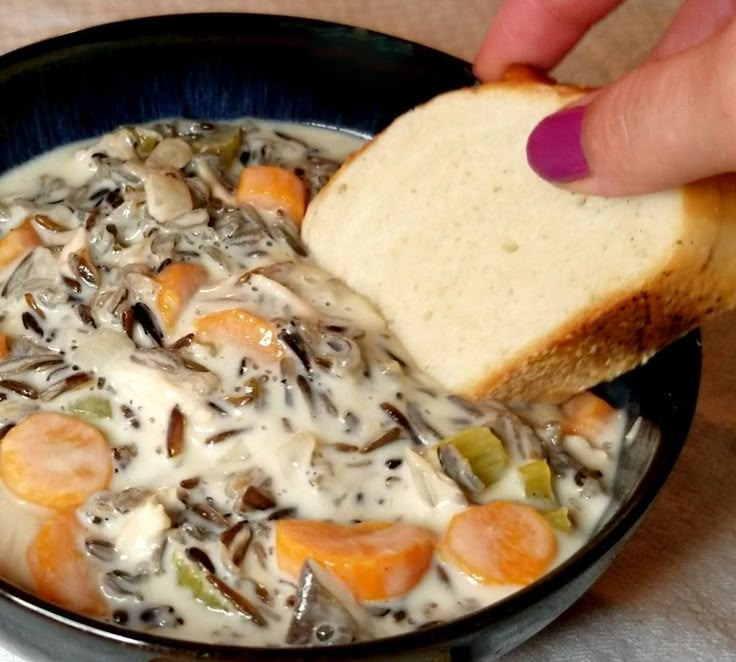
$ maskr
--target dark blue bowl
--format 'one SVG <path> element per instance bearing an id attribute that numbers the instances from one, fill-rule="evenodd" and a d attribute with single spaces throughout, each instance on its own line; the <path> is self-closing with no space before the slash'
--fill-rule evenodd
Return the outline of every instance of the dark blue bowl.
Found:
<path id="1" fill-rule="evenodd" d="M 0 57 L 0 172 L 56 146 L 99 134 L 118 125 L 176 116 L 212 119 L 251 116 L 314 123 L 369 135 L 387 125 L 393 117 L 441 92 L 475 83 L 469 64 L 439 52 L 382 34 L 334 24 L 293 18 L 239 14 L 203 14 L 142 19 L 98 27 L 42 42 Z M 131 631 L 72 614 L 0 580 L 0 642 L 35 662 L 46 660 L 185 660 L 204 657 L 213 660 L 393 660 L 490 659 L 521 643 L 564 611 L 602 574 L 657 494 L 678 457 L 694 412 L 700 374 L 699 336 L 693 333 L 662 352 L 644 367 L 599 388 L 604 396 L 646 420 L 638 439 L 624 450 L 614 495 L 614 504 L 594 538 L 577 554 L 533 585 L 492 606 L 455 621 L 394 638 L 328 649 L 252 649 L 189 643 Z"/>

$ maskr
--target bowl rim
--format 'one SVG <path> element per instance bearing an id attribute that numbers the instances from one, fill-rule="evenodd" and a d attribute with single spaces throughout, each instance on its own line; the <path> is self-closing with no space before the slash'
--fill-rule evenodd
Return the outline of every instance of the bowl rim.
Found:
<path id="1" fill-rule="evenodd" d="M 439 623 L 430 627 L 384 638 L 328 647 L 293 646 L 273 648 L 213 644 L 168 637 L 129 629 L 83 616 L 52 604 L 0 577 L 0 605 L 9 602 L 28 610 L 37 616 L 95 637 L 101 637 L 141 651 L 197 655 L 226 660 L 258 655 L 258 659 L 298 660 L 319 653 L 322 659 L 340 659 L 415 651 L 439 645 L 449 646 L 462 644 L 492 624 L 543 600 L 594 565 L 629 534 L 657 496 L 674 466 L 689 432 L 697 399 L 701 369 L 700 334 L 697 329 L 679 341 L 692 355 L 696 379 L 684 389 L 686 400 L 681 406 L 679 417 L 686 422 L 666 443 L 658 443 L 648 468 L 631 494 L 596 534 L 580 549 L 537 581 L 490 605 L 452 620 Z M 209 22 L 255 20 L 265 23 L 275 29 L 289 25 L 340 30 L 343 34 L 367 35 L 410 47 L 420 54 L 430 55 L 470 66 L 467 62 L 437 49 L 378 31 L 329 21 L 288 15 L 241 12 L 189 12 L 148 16 L 104 23 L 71 31 L 20 47 L 0 55 L 0 75 L 17 66 L 30 65 L 38 58 L 53 56 L 63 57 L 64 51 L 112 40 L 134 39 L 139 28 L 145 28 L 148 39 L 157 27 L 156 39 L 177 36 L 176 25 L 205 20 Z"/>

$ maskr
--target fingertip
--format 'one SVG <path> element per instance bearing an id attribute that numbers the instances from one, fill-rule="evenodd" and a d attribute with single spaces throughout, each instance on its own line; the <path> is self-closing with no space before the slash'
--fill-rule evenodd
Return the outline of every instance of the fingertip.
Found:
<path id="1" fill-rule="evenodd" d="M 568 53 L 591 26 L 622 2 L 622 0 L 554 0 L 505 0 L 500 6 L 482 40 L 474 65 L 474 72 L 481 81 L 498 80 L 510 64 L 517 62 L 528 63 L 543 70 L 550 70 Z"/>
<path id="2" fill-rule="evenodd" d="M 509 63 L 499 56 L 498 51 L 496 47 L 498 42 L 493 37 L 490 28 L 487 34 L 483 41 L 473 62 L 473 71 L 477 79 L 484 82 L 493 81 L 501 79 L 505 70 Z"/>

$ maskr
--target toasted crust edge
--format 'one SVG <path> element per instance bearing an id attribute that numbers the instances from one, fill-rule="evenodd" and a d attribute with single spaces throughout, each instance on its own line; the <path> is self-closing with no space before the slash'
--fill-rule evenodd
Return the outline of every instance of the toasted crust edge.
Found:
<path id="1" fill-rule="evenodd" d="M 645 362 L 665 346 L 697 327 L 703 320 L 736 307 L 736 174 L 713 177 L 682 188 L 682 212 L 687 238 L 673 252 L 671 259 L 659 272 L 634 291 L 622 292 L 573 318 L 554 337 L 542 338 L 522 356 L 518 356 L 479 383 L 470 386 L 464 394 L 474 399 L 494 398 L 509 402 L 520 401 L 560 402 L 581 391 L 618 376 Z"/>

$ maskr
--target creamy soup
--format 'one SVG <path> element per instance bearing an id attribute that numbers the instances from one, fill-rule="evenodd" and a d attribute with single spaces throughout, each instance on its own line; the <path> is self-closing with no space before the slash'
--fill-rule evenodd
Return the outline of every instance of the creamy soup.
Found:
<path id="1" fill-rule="evenodd" d="M 305 206 L 360 140 L 324 129 L 249 121 L 220 125 L 179 120 L 116 130 L 93 143 L 60 148 L 0 178 L 0 428 L 0 574 L 62 607 L 129 627 L 184 639 L 253 646 L 324 645 L 389 636 L 460 616 L 490 604 L 531 583 L 579 549 L 591 535 L 608 504 L 625 417 L 589 393 L 558 407 L 531 405 L 511 410 L 498 403 L 473 404 L 449 393 L 418 372 L 371 305 L 312 263 L 298 233 Z"/>

